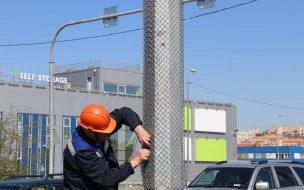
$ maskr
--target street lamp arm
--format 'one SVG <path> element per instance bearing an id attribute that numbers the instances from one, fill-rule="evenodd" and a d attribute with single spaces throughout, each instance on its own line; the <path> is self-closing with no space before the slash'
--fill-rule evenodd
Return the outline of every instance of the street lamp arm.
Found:
<path id="1" fill-rule="evenodd" d="M 138 10 L 129 11 L 116 14 L 113 14 L 99 17 L 91 18 L 89 19 L 76 21 L 67 23 L 63 25 L 58 29 L 53 38 L 52 41 L 50 49 L 50 62 L 53 62 L 53 52 L 54 44 L 58 35 L 61 31 L 64 28 L 68 26 L 79 24 L 101 20 L 109 19 L 121 16 L 123 16 L 131 14 L 143 12 L 143 9 L 136 9 Z"/>

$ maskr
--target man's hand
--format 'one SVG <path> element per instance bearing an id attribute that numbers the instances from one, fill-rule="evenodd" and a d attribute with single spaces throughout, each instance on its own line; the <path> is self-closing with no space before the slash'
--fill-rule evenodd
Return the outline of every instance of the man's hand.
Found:
<path id="1" fill-rule="evenodd" d="M 132 166 L 133 170 L 134 169 L 142 163 L 143 161 L 148 160 L 149 154 L 150 156 L 150 151 L 147 149 L 142 149 L 138 150 L 134 158 L 134 160 L 133 158 L 130 162 Z"/>
<path id="2" fill-rule="evenodd" d="M 148 133 L 148 132 L 143 129 L 142 125 L 138 125 L 134 130 L 137 136 L 140 143 L 144 146 L 148 148 L 150 148 L 151 144 L 150 145 L 151 137 Z"/>

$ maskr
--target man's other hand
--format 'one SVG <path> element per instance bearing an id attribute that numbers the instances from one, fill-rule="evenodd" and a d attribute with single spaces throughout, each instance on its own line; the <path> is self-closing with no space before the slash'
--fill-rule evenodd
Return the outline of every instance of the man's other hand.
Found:
<path id="1" fill-rule="evenodd" d="M 138 125 L 134 130 L 137 136 L 140 143 L 144 146 L 148 148 L 150 148 L 151 144 L 150 145 L 151 137 L 145 129 L 144 131 L 144 127 L 143 129 L 142 125 Z"/>
<path id="2" fill-rule="evenodd" d="M 134 157 L 135 158 L 130 161 L 130 162 L 132 166 L 133 170 L 134 169 L 142 163 L 143 161 L 148 160 L 149 154 L 150 156 L 150 151 L 147 149 L 140 149 L 140 151 L 139 149 Z"/>

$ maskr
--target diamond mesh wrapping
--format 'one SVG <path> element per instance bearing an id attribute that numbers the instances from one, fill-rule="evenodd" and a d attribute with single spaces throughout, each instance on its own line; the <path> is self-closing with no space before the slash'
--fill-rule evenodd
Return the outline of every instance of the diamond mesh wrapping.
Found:
<path id="1" fill-rule="evenodd" d="M 184 135 L 183 128 L 183 104 L 184 96 L 183 73 L 184 69 L 183 62 L 183 5 L 182 0 L 144 0 L 144 62 L 143 85 L 143 120 L 145 129 L 151 134 L 152 138 L 151 156 L 147 162 L 142 165 L 141 170 L 142 170 L 143 184 L 144 189 L 150 190 L 175 189 L 173 190 L 183 189 L 185 180 L 183 140 Z"/>

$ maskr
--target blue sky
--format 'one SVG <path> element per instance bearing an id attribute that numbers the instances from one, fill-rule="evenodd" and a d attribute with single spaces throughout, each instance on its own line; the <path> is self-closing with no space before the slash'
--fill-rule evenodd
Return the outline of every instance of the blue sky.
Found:
<path id="1" fill-rule="evenodd" d="M 191 82 L 199 86 L 190 85 L 190 99 L 232 103 L 237 105 L 237 120 L 239 130 L 244 131 L 255 127 L 265 130 L 271 126 L 278 125 L 288 125 L 288 119 L 278 117 L 278 113 L 289 118 L 291 125 L 299 125 L 304 124 L 303 78 L 304 64 L 304 23 L 303 0 L 259 0 L 249 4 L 224 11 L 184 21 L 184 61 L 185 73 L 190 68 L 194 68 L 198 71 L 190 76 Z M 0 66 L 5 71 L 13 72 L 14 67 L 20 72 L 39 74 L 49 74 L 49 58 L 50 44 L 23 46 L 2 46 L 6 45 L 42 42 L 50 42 L 60 26 L 69 22 L 102 16 L 104 8 L 118 6 L 118 13 L 142 8 L 142 0 L 131 0 L 127 1 L 115 0 L 93 0 L 89 1 L 71 0 L 60 1 L 62 0 L 42 1 L 34 0 L 20 1 L 2 0 L 0 4 L 0 22 L 1 26 L 0 35 Z M 110 60 L 138 64 L 143 64 L 143 30 L 132 32 L 104 37 L 55 44 L 54 55 L 55 66 L 98 60 Z M 142 13 L 118 18 L 118 26 L 109 28 L 103 28 L 102 21 L 99 21 L 67 27 L 59 35 L 57 40 L 61 40 L 109 34 L 129 30 L 143 28 Z M 218 0 L 215 8 L 197 11 L 196 2 L 184 4 L 184 18 L 190 17 L 251 1 L 241 0 Z M 256 103 L 244 99 L 278 105 L 299 108 L 303 109 L 293 109 Z M 231 96 L 243 98 L 239 99 Z"/>

